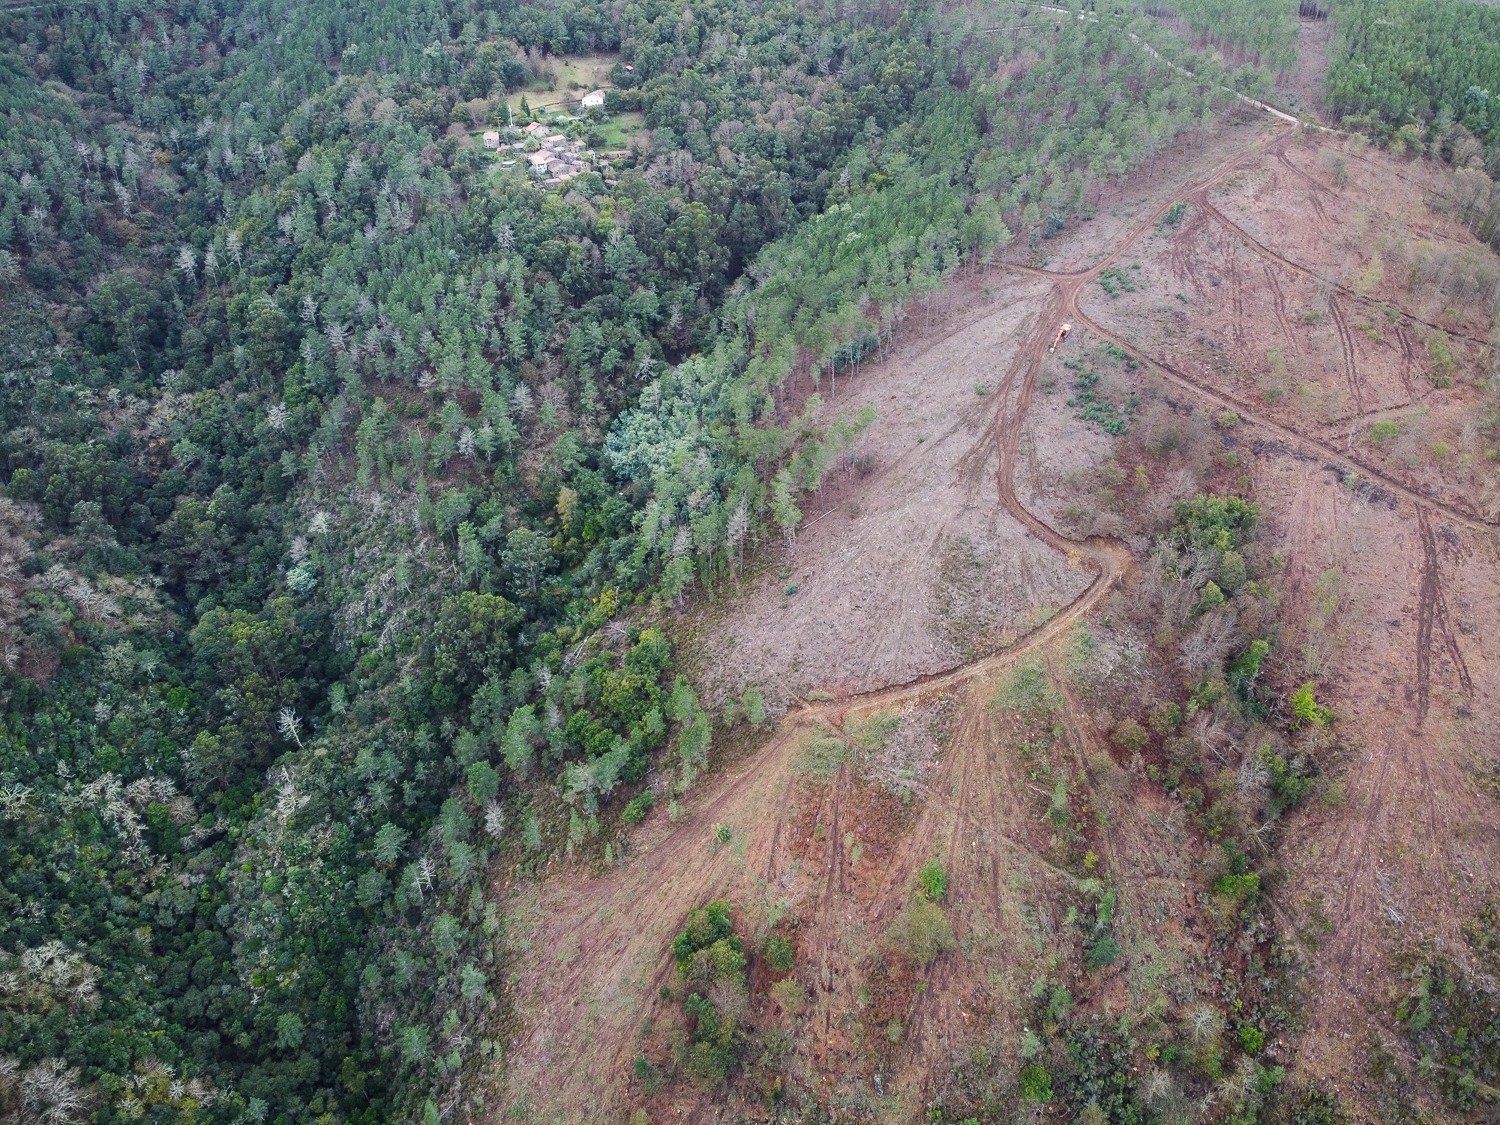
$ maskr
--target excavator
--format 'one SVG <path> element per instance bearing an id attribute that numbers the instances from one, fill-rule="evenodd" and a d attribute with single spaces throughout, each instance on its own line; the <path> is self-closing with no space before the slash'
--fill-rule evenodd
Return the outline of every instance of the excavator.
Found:
<path id="1" fill-rule="evenodd" d="M 1049 353 L 1054 352 L 1072 329 L 1071 323 L 1063 323 L 1060 327 L 1057 334 L 1049 348 Z"/>

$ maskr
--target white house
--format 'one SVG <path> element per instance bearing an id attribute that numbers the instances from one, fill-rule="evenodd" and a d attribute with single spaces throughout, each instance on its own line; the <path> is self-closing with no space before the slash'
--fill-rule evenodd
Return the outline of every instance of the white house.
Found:
<path id="1" fill-rule="evenodd" d="M 483 144 L 485 149 L 490 150 L 498 150 L 500 143 L 500 135 L 498 131 L 485 131 L 483 134 Z"/>
<path id="2" fill-rule="evenodd" d="M 606 98 L 605 91 L 601 89 L 597 89 L 584 95 L 581 100 L 581 108 L 585 111 L 591 108 L 603 108 Z"/>

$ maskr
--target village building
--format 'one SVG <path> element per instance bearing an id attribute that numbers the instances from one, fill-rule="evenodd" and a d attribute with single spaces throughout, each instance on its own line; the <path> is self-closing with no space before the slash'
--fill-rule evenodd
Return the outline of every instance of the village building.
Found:
<path id="1" fill-rule="evenodd" d="M 483 134 L 483 144 L 485 149 L 490 150 L 497 150 L 500 146 L 500 135 L 498 131 L 485 131 Z"/>
<path id="2" fill-rule="evenodd" d="M 498 156 L 513 151 L 519 157 L 524 156 L 525 168 L 540 186 L 547 189 L 559 187 L 577 177 L 595 170 L 599 155 L 592 149 L 586 148 L 582 142 L 561 132 L 548 132 L 549 126 L 534 122 L 524 130 L 526 141 L 513 144 L 497 144 Z M 518 164 L 520 160 L 503 160 L 502 167 L 508 167 Z M 525 152 L 526 147 L 533 147 L 535 151 Z"/>
<path id="3" fill-rule="evenodd" d="M 605 91 L 601 89 L 597 89 L 584 95 L 581 99 L 581 108 L 585 111 L 592 108 L 601 108 L 605 105 L 606 97 Z"/>

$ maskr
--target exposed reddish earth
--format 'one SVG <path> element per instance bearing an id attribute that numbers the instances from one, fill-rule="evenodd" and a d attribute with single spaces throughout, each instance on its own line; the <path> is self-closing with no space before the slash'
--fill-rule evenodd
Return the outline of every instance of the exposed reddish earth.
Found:
<path id="1" fill-rule="evenodd" d="M 1500 631 L 1500 554 L 1483 462 L 1458 472 L 1367 440 L 1373 422 L 1423 411 L 1427 441 L 1460 441 L 1477 392 L 1466 382 L 1489 335 L 1487 309 L 1435 307 L 1349 249 L 1361 230 L 1407 223 L 1478 257 L 1464 230 L 1427 211 L 1428 171 L 1336 146 L 1320 152 L 1292 133 L 1263 131 L 1152 200 L 1103 256 L 1081 250 L 1089 232 L 1073 232 L 1053 250 L 1074 272 L 1012 264 L 950 299 L 933 335 L 857 377 L 838 405 L 894 405 L 871 432 L 873 472 L 845 483 L 829 516 L 800 534 L 795 556 L 768 564 L 741 601 L 693 619 L 695 664 L 710 689 L 762 682 L 789 708 L 771 736 L 686 795 L 680 820 L 655 813 L 610 870 L 508 885 L 514 950 L 509 987 L 517 1027 L 497 1103 L 537 1120 L 616 1120 L 649 1100 L 653 1119 L 709 1120 L 766 1114 L 753 1074 L 718 1097 L 674 1085 L 650 1100 L 629 1075 L 637 1054 L 660 1062 L 677 1009 L 657 997 L 676 977 L 668 945 L 693 905 L 727 896 L 747 938 L 793 924 L 805 1012 L 776 1013 L 755 982 L 747 1023 L 787 1034 L 786 1076 L 804 1096 L 842 1107 L 850 1119 L 915 1120 L 979 1047 L 999 1070 L 1014 1071 L 1035 980 L 1070 970 L 1057 953 L 1063 911 L 1080 896 L 1079 851 L 1122 891 L 1118 924 L 1128 955 L 1090 984 L 1091 1003 L 1108 1016 L 1204 972 L 1211 926 L 1191 874 L 1203 857 L 1178 803 L 1106 747 L 1100 733 L 1172 678 L 1117 619 L 1121 584 L 1139 563 L 1121 539 L 1066 536 L 1066 480 L 1102 465 L 1111 445 L 1095 432 L 1072 458 L 1040 445 L 1082 436 L 1050 393 L 1062 375 L 1046 349 L 1063 319 L 1076 325 L 1063 354 L 1112 345 L 1140 365 L 1129 378 L 1215 420 L 1264 516 L 1260 539 L 1279 567 L 1281 630 L 1274 675 L 1285 684 L 1316 675 L 1347 750 L 1323 799 L 1292 815 L 1277 850 L 1273 913 L 1306 967 L 1307 1030 L 1280 1050 L 1295 1077 L 1336 1081 L 1357 1114 L 1373 1112 L 1365 1055 L 1373 1038 L 1405 1058 L 1392 1015 L 1392 950 L 1417 935 L 1451 943 L 1500 863 L 1493 799 L 1475 781 L 1500 751 L 1500 668 L 1485 647 Z M 881 961 L 882 937 L 909 898 L 916 868 L 932 857 L 945 863 L 957 949 L 917 972 Z M 989 551 L 980 568 L 1018 582 L 1042 608 L 1028 622 L 1022 602 L 963 639 L 944 627 L 943 535 Z M 837 745 L 876 714 L 896 714 L 927 769 L 903 804 L 861 757 Z M 1050 672 L 1059 737 L 1038 757 L 1036 722 L 1006 704 L 1017 666 L 1041 658 Z M 1068 832 L 1047 824 L 1049 787 L 1062 780 L 1080 819 Z M 1334 158 L 1345 160 L 1369 217 L 1360 221 L 1328 179 Z M 1454 385 L 1434 386 L 1429 339 L 1441 330 L 1453 362 Z M 1112 269 L 1132 282 L 1111 298 L 1099 281 Z M 797 703 L 811 688 L 828 692 L 823 702 Z"/>

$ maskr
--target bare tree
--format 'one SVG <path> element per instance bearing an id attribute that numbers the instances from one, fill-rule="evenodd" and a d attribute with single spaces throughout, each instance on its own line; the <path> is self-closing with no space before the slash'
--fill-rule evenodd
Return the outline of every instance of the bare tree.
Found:
<path id="1" fill-rule="evenodd" d="M 735 552 L 737 560 L 736 568 L 737 572 L 743 569 L 743 547 L 749 526 L 748 506 L 742 501 L 730 518 L 726 530 L 726 544 L 730 550 Z"/>
<path id="2" fill-rule="evenodd" d="M 280 710 L 277 721 L 278 729 L 282 736 L 295 742 L 300 750 L 303 746 L 299 731 L 300 721 L 294 710 L 289 707 L 285 707 Z"/>

